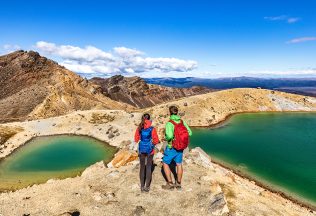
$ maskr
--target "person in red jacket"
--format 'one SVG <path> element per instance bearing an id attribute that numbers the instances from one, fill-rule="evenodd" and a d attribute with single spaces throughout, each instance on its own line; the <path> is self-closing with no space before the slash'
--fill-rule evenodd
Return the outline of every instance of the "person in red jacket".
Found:
<path id="1" fill-rule="evenodd" d="M 152 175 L 152 166 L 154 153 L 154 145 L 158 144 L 159 140 L 158 135 L 156 130 L 153 126 L 152 128 L 152 123 L 150 119 L 150 115 L 146 112 L 142 117 L 141 121 L 135 133 L 134 140 L 137 143 L 139 143 L 138 154 L 139 152 L 140 167 L 140 171 L 139 175 L 140 177 L 141 191 L 144 192 L 149 192 Z"/>

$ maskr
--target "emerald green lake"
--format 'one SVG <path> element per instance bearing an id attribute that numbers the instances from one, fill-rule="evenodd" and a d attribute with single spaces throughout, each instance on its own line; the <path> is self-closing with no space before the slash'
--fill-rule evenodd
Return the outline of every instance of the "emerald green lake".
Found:
<path id="1" fill-rule="evenodd" d="M 287 194 L 316 206 L 316 113 L 254 113 L 252 114 L 238 114 L 233 116 L 223 127 L 211 129 L 210 128 L 194 129 L 190 147 L 200 147 L 216 160 L 230 167 L 254 178 L 260 182 L 267 184 L 275 189 L 285 192 Z"/>
<path id="2" fill-rule="evenodd" d="M 113 156 L 116 151 L 116 149 L 96 139 L 84 136 L 55 135 L 57 136 L 48 136 L 38 137 L 31 140 L 11 155 L 0 162 L 0 191 L 9 190 L 13 190 L 25 187 L 37 183 L 42 183 L 52 178 L 65 178 L 75 176 L 79 174 L 87 167 L 101 160 L 109 161 Z"/>

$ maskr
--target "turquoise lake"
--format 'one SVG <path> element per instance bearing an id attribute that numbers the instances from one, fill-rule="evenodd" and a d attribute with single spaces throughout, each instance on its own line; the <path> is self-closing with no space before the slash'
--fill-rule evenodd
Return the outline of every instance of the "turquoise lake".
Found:
<path id="1" fill-rule="evenodd" d="M 203 128 L 193 129 L 193 134 L 190 146 L 192 148 L 198 146 L 208 153 L 214 159 L 230 167 L 254 178 L 259 181 L 285 193 L 291 196 L 316 206 L 316 113 L 250 113 L 248 114 L 238 114 L 233 116 L 223 127 L 211 129 L 209 128 Z"/>
<path id="2" fill-rule="evenodd" d="M 34 138 L 21 147 L 11 155 L 0 162 L 0 191 L 19 189 L 36 183 L 42 183 L 52 178 L 65 178 L 75 176 L 79 174 L 87 167 L 99 161 L 103 160 L 106 162 L 110 161 L 116 151 L 116 148 L 110 146 L 96 139 L 84 136 L 55 135 L 57 136 L 46 136 Z"/>

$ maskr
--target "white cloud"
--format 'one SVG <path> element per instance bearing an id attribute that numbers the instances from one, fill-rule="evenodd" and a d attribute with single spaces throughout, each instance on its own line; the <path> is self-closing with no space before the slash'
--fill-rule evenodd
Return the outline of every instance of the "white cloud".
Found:
<path id="1" fill-rule="evenodd" d="M 115 53 L 122 57 L 130 57 L 143 55 L 144 53 L 138 50 L 134 49 L 132 49 L 124 47 L 116 47 L 113 49 Z"/>
<path id="2" fill-rule="evenodd" d="M 287 42 L 288 43 L 300 43 L 310 41 L 316 41 L 316 37 L 303 37 L 299 38 L 295 38 Z"/>
<path id="3" fill-rule="evenodd" d="M 181 72 L 182 73 L 191 71 L 197 67 L 197 62 L 190 60 L 184 60 L 176 58 L 165 58 L 161 57 L 159 58 L 147 57 L 144 52 L 134 49 L 123 47 L 115 47 L 111 52 L 107 52 L 92 46 L 87 46 L 83 48 L 69 45 L 59 45 L 42 41 L 38 41 L 35 46 L 39 51 L 49 55 L 55 56 L 63 60 L 59 63 L 69 69 L 79 73 L 90 74 L 101 74 L 105 76 L 108 76 L 116 74 L 133 75 L 143 73 L 156 73 L 163 74 L 172 72 L 173 73 Z"/>
<path id="4" fill-rule="evenodd" d="M 129 73 L 134 73 L 135 71 L 131 68 L 126 68 L 125 71 Z"/>
<path id="5" fill-rule="evenodd" d="M 4 54 L 5 54 L 16 51 L 17 50 L 21 49 L 22 48 L 18 45 L 7 44 L 3 45 L 2 49 Z"/>
<path id="6" fill-rule="evenodd" d="M 265 20 L 274 21 L 285 21 L 290 24 L 295 23 L 301 20 L 301 18 L 297 17 L 290 17 L 286 15 L 282 15 L 280 16 L 268 16 L 264 17 Z"/>
<path id="7" fill-rule="evenodd" d="M 91 46 L 86 46 L 85 48 L 75 47 L 77 46 L 64 45 L 58 46 L 55 44 L 42 41 L 40 41 L 36 43 L 36 47 L 46 53 L 56 55 L 64 59 L 71 60 L 80 60 L 87 61 L 104 60 L 109 61 L 113 59 L 113 57 L 111 53 L 105 52 L 95 47 Z"/>

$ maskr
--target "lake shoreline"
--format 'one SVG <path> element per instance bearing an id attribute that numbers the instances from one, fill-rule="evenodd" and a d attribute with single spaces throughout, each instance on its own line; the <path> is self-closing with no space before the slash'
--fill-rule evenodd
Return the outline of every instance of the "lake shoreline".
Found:
<path id="1" fill-rule="evenodd" d="M 12 150 L 9 154 L 4 156 L 5 157 L 0 157 L 0 163 L 8 157 L 17 152 L 18 151 L 29 142 L 30 142 L 34 139 L 38 138 L 39 137 L 43 137 L 60 136 L 80 136 L 94 139 L 101 142 L 105 145 L 109 145 L 107 146 L 112 147 L 117 150 L 116 151 L 110 161 L 114 158 L 114 155 L 121 149 L 117 146 L 114 146 L 107 142 L 91 135 L 80 134 L 72 133 L 58 133 L 54 134 L 51 134 L 35 136 L 29 137 L 31 138 L 27 140 L 22 143 L 16 148 Z"/>
<path id="2" fill-rule="evenodd" d="M 212 155 L 210 155 L 212 159 L 212 162 L 232 172 L 242 178 L 252 181 L 258 186 L 263 188 L 288 200 L 296 204 L 306 208 L 312 211 L 316 211 L 316 206 L 313 205 L 303 200 L 294 197 L 288 193 L 282 191 L 273 187 L 273 186 L 269 185 L 266 183 L 264 183 L 257 178 L 243 172 L 228 165 L 223 161 L 217 159 L 213 159 Z M 252 112 L 246 111 L 248 112 L 241 112 L 231 113 L 227 115 L 224 119 L 214 124 L 207 126 L 192 126 L 192 128 L 194 128 L 219 129 L 228 125 L 232 117 L 239 114 L 261 114 L 268 113 L 266 114 L 273 113 L 279 114 L 288 113 L 315 113 L 316 115 L 316 111 L 250 111 Z"/>
<path id="3" fill-rule="evenodd" d="M 239 170 L 229 166 L 224 163 L 226 162 L 221 162 L 220 160 L 216 159 L 214 160 L 212 157 L 212 163 L 214 163 L 232 172 L 242 178 L 253 182 L 258 186 L 275 194 L 300 206 L 308 209 L 312 211 L 316 211 L 316 206 L 315 206 L 304 201 L 299 199 L 300 198 L 295 198 L 287 193 L 286 193 L 275 188 L 251 176 Z"/>
<path id="4" fill-rule="evenodd" d="M 108 162 L 112 161 L 115 156 L 115 155 L 119 150 L 119 148 L 115 146 L 111 145 L 105 141 L 102 140 L 92 136 L 68 133 L 65 133 L 61 134 L 53 134 L 38 136 L 31 137 L 31 138 L 24 142 L 17 148 L 13 150 L 10 154 L 4 157 L 0 158 L 0 163 L 2 163 L 10 157 L 19 152 L 24 147 L 33 141 L 34 139 L 39 138 L 47 137 L 62 136 L 72 137 L 73 136 L 80 137 L 84 137 L 90 139 L 95 140 L 101 143 L 103 145 L 101 146 L 112 148 L 114 152 L 109 158 L 105 160 L 105 159 L 98 161 L 96 163 L 101 162 L 102 162 L 106 165 Z M 95 164 L 95 163 L 94 163 L 80 171 L 78 171 L 71 175 L 67 176 L 54 178 L 50 178 L 46 181 L 33 183 L 26 186 L 21 187 L 17 187 L 14 189 L 6 189 L 0 190 L 0 195 L 1 193 L 14 192 L 20 190 L 24 188 L 30 187 L 34 185 L 44 184 L 48 181 L 52 179 L 57 180 L 62 180 L 68 178 L 74 178 L 82 175 L 83 172 L 89 167 Z M 20 182 L 15 185 L 19 186 Z"/>
<path id="5" fill-rule="evenodd" d="M 307 113 L 312 113 L 316 114 L 316 111 L 247 111 L 243 112 L 237 112 L 231 113 L 227 115 L 221 120 L 220 121 L 210 125 L 204 126 L 189 126 L 192 128 L 202 128 L 213 129 L 217 129 L 223 127 L 224 127 L 228 124 L 229 124 L 230 119 L 234 116 L 240 114 L 258 114 L 273 113 L 277 114 L 292 113 L 304 113 L 309 114 Z"/>

